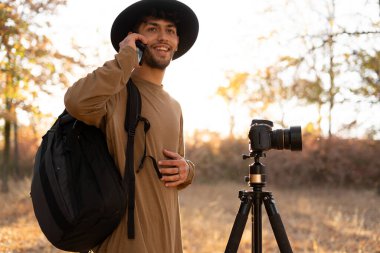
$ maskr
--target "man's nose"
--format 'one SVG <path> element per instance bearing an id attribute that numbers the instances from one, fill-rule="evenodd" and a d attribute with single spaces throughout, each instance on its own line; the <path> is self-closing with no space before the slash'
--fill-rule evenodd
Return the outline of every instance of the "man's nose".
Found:
<path id="1" fill-rule="evenodd" d="M 158 37 L 159 41 L 168 41 L 168 36 L 169 36 L 165 30 L 161 29 L 160 29 L 158 33 Z"/>

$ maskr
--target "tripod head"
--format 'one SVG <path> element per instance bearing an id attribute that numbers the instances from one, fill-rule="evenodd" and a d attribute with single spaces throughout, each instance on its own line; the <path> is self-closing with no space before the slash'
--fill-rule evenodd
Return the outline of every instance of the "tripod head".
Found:
<path id="1" fill-rule="evenodd" d="M 245 176 L 245 181 L 248 182 L 250 187 L 257 188 L 261 188 L 265 186 L 266 185 L 265 166 L 261 163 L 259 159 L 266 156 L 264 152 L 262 151 L 251 151 L 249 155 L 244 155 L 242 156 L 243 160 L 254 158 L 254 163 L 249 164 L 249 176 Z"/>

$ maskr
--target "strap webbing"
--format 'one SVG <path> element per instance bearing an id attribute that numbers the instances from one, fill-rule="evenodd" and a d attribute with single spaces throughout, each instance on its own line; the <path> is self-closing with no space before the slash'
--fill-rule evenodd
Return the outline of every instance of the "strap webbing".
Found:
<path id="1" fill-rule="evenodd" d="M 146 156 L 151 159 L 156 172 L 158 177 L 161 178 L 162 176 L 160 172 L 156 161 L 154 157 L 146 155 L 146 134 L 150 128 L 150 124 L 148 120 L 141 116 L 141 97 L 138 89 L 130 78 L 127 84 L 128 97 L 127 98 L 127 105 L 125 121 L 125 129 L 127 132 L 128 139 L 126 153 L 126 160 L 124 177 L 124 181 L 127 186 L 127 195 L 128 201 L 127 205 L 128 211 L 128 218 L 127 223 L 128 239 L 135 239 L 134 221 L 135 195 L 134 153 L 134 139 L 138 123 L 141 121 L 144 123 L 144 137 L 145 139 L 143 155 L 138 168 L 137 173 L 142 169 Z"/>
<path id="2" fill-rule="evenodd" d="M 134 225 L 134 218 L 135 196 L 135 186 L 134 163 L 134 142 L 135 132 L 137 125 L 139 121 L 141 110 L 141 97 L 139 92 L 137 88 L 134 84 L 130 78 L 127 84 L 127 93 L 128 93 L 126 114 L 125 121 L 125 129 L 128 135 L 128 140 L 126 152 L 126 161 L 124 179 L 127 185 L 128 209 L 128 219 L 127 223 L 128 233 L 128 238 L 133 240 L 135 236 Z"/>

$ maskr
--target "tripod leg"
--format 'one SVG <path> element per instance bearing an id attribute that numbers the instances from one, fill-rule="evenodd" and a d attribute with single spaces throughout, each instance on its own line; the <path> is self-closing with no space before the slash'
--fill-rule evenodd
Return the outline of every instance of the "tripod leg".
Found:
<path id="1" fill-rule="evenodd" d="M 241 201 L 241 204 L 238 212 L 236 216 L 234 224 L 225 250 L 225 253 L 236 253 L 238 249 L 244 229 L 248 218 L 250 209 L 252 205 L 252 197 L 248 192 L 244 192 L 240 191 L 239 193 Z"/>
<path id="2" fill-rule="evenodd" d="M 262 212 L 261 205 L 262 207 L 261 191 L 260 193 L 261 189 L 259 191 L 255 191 L 255 189 L 254 188 L 253 203 L 253 214 L 252 212 L 253 218 L 253 223 L 252 227 L 253 231 L 252 236 L 252 243 L 253 241 L 252 248 L 252 252 L 257 253 L 262 253 Z"/>
<path id="3" fill-rule="evenodd" d="M 278 212 L 275 206 L 274 200 L 271 193 L 267 192 L 263 192 L 264 196 L 263 200 L 270 223 L 277 242 L 279 248 L 281 253 L 293 253 L 292 249 L 289 242 L 286 232 L 279 213 Z"/>

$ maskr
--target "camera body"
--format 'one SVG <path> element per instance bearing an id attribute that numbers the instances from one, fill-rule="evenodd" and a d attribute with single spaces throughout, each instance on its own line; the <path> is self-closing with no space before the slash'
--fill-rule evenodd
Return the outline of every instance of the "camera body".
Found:
<path id="1" fill-rule="evenodd" d="M 288 149 L 292 151 L 298 151 L 302 150 L 302 141 L 301 126 L 294 126 L 287 129 L 282 129 L 272 130 L 273 122 L 266 120 L 260 120 L 254 119 L 252 121 L 249 133 L 250 145 L 250 152 L 259 152 L 266 151 L 272 149 L 282 150 L 283 149 Z"/>

